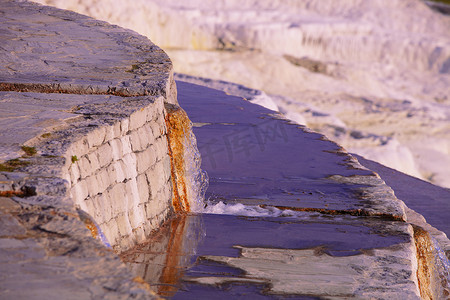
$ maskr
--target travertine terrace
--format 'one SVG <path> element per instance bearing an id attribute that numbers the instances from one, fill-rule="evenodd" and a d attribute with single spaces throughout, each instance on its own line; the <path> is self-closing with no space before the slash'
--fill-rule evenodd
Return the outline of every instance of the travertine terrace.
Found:
<path id="1" fill-rule="evenodd" d="M 178 97 L 169 56 L 146 38 L 128 30 L 72 12 L 21 1 L 0 0 L 0 299 L 145 299 L 176 295 L 182 298 L 197 298 L 201 295 L 233 297 L 237 285 L 253 295 L 271 298 L 281 296 L 315 297 L 333 299 L 435 298 L 448 293 L 447 278 L 439 272 L 436 245 L 431 236 L 437 237 L 444 254 L 448 254 L 448 239 L 407 208 L 377 174 L 359 164 L 355 158 L 332 141 L 271 111 L 218 91 L 180 81 Z M 178 100 L 193 121 L 200 151 L 211 180 L 202 214 L 174 214 L 189 209 L 192 199 L 186 191 L 186 173 L 178 169 L 184 160 L 180 137 L 191 134 L 176 125 L 192 126 L 186 115 L 178 106 Z M 229 213 L 235 207 L 257 214 L 242 215 Z M 231 286 L 223 295 L 222 286 Z M 129 268 L 117 257 L 118 252 Z M 195 263 L 189 263 L 194 252 Z M 218 216 L 214 209 L 223 210 Z"/>

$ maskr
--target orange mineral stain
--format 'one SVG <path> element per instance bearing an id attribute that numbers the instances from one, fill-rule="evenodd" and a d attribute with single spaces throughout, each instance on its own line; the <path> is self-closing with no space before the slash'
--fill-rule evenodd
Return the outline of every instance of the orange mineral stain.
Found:
<path id="1" fill-rule="evenodd" d="M 173 296 L 178 290 L 179 281 L 182 276 L 181 268 L 180 263 L 180 258 L 183 254 L 183 242 L 185 234 L 186 218 L 185 214 L 178 217 L 174 218 L 170 221 L 170 237 L 167 249 L 167 254 L 164 268 L 160 278 L 160 282 L 164 284 L 158 288 L 158 294 L 164 296 Z"/>
<path id="2" fill-rule="evenodd" d="M 434 248 L 433 244 L 430 237 L 429 233 L 422 228 L 417 226 L 413 226 L 414 232 L 414 238 L 416 246 L 416 254 L 418 267 L 417 268 L 417 274 L 418 284 L 420 295 L 422 299 L 437 299 L 436 295 L 440 295 L 437 291 L 437 287 L 436 278 L 439 278 L 434 267 L 436 265 L 435 258 L 432 252 Z"/>
<path id="3" fill-rule="evenodd" d="M 0 197 L 15 197 L 13 196 L 24 197 L 25 195 L 25 193 L 21 191 L 15 191 L 10 190 L 6 191 L 0 191 Z"/>
<path id="4" fill-rule="evenodd" d="M 99 235 L 97 226 L 93 222 L 92 220 L 87 219 L 85 220 L 84 221 L 85 225 L 90 231 L 93 238 L 97 239 Z"/>
<path id="5" fill-rule="evenodd" d="M 186 170 L 184 154 L 185 154 L 185 141 L 189 136 L 191 129 L 191 123 L 185 111 L 178 106 L 170 104 L 165 104 L 166 112 L 165 122 L 166 122 L 168 142 L 168 149 L 171 160 L 171 174 L 173 190 L 172 204 L 175 212 L 190 212 L 190 207 L 186 183 Z"/>
<path id="6" fill-rule="evenodd" d="M 76 210 L 78 211 L 78 215 L 80 219 L 85 225 L 87 229 L 91 232 L 92 238 L 93 236 L 96 240 L 99 236 L 99 232 L 98 228 L 93 219 L 89 214 L 81 210 Z"/>

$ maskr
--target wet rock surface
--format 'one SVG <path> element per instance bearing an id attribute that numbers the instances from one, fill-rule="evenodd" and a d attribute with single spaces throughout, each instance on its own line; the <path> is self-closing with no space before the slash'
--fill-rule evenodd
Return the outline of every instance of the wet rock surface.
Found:
<path id="1" fill-rule="evenodd" d="M 299 125 L 288 122 L 268 110 L 218 91 L 178 81 L 178 101 L 194 123 L 194 130 L 203 160 L 202 165 L 210 177 L 205 213 L 182 216 L 165 224 L 161 230 L 146 243 L 122 254 L 122 258 L 135 273 L 145 279 L 161 296 L 177 299 L 205 298 L 268 299 L 377 299 L 398 298 L 413 299 L 431 296 L 445 297 L 449 285 L 434 267 L 431 237 L 422 236 L 420 227 L 411 224 L 426 224 L 425 220 L 413 219 L 413 212 L 394 196 L 393 191 L 373 172 L 363 167 L 350 155 L 333 143 Z M 446 277 L 445 266 L 440 274 Z"/>
<path id="2" fill-rule="evenodd" d="M 414 281 L 414 268 L 411 262 L 415 255 L 408 223 L 388 222 L 374 218 L 361 219 L 349 216 L 326 216 L 316 213 L 306 213 L 301 216 L 276 218 L 272 217 L 251 217 L 205 214 L 184 217 L 181 222 L 168 224 L 167 239 L 159 238 L 159 243 L 176 240 L 180 245 L 178 252 L 166 252 L 174 247 L 157 248 L 158 242 L 153 240 L 136 251 L 125 253 L 123 258 L 138 275 L 147 280 L 162 295 L 182 300 L 209 294 L 220 298 L 233 297 L 242 298 L 246 297 L 276 298 L 286 296 L 297 298 L 319 297 L 354 298 L 386 298 L 390 295 L 399 297 L 418 298 Z M 167 260 L 179 262 L 175 265 L 159 264 Z M 160 268 L 159 276 L 151 276 L 150 272 Z M 174 235 L 182 227 L 184 232 Z"/>
<path id="3" fill-rule="evenodd" d="M 373 172 L 363 167 L 350 155 L 338 145 L 328 140 L 322 135 L 310 131 L 304 127 L 286 120 L 279 115 L 260 106 L 256 106 L 237 97 L 226 96 L 221 92 L 198 86 L 194 89 L 192 84 L 179 82 L 179 101 L 194 122 L 194 132 L 198 139 L 198 146 L 202 154 L 203 166 L 208 172 L 210 179 L 210 186 L 205 197 L 226 203 L 240 202 L 246 204 L 274 206 L 281 208 L 288 207 L 292 209 L 320 211 L 332 214 L 336 211 L 359 215 L 381 215 L 395 219 L 405 219 L 403 204 L 395 198 L 391 189 Z"/>

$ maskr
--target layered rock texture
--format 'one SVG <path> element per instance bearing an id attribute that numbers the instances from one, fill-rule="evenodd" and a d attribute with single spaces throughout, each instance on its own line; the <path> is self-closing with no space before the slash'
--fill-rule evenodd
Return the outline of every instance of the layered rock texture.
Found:
<path id="1" fill-rule="evenodd" d="M 450 191 L 438 187 L 430 188 L 427 183 L 392 170 L 387 171 L 362 158 L 361 162 L 379 170 L 380 176 L 361 165 L 353 156 L 323 136 L 285 119 L 279 114 L 216 90 L 178 81 L 178 100 L 194 123 L 194 130 L 203 161 L 202 167 L 208 172 L 210 180 L 203 214 L 184 215 L 165 223 L 161 230 L 144 243 L 120 255 L 133 271 L 146 280 L 160 295 L 184 299 L 221 297 L 228 298 L 250 297 L 271 299 L 279 297 L 341 299 L 386 299 L 390 298 L 423 299 L 445 298 L 448 292 L 448 259 L 450 244 L 445 234 L 428 225 L 422 216 L 408 208 L 394 194 L 399 194 L 405 202 L 427 213 L 434 211 L 433 205 L 440 201 L 424 198 L 423 193 L 432 193 L 435 198 L 449 199 Z M 435 212 L 431 221 L 442 230 L 448 229 L 435 219 L 445 219 L 448 210 L 444 200 L 440 207 L 442 214 Z M 382 180 L 385 176 L 395 187 L 394 191 Z M 424 192 L 415 191 L 413 185 Z"/>

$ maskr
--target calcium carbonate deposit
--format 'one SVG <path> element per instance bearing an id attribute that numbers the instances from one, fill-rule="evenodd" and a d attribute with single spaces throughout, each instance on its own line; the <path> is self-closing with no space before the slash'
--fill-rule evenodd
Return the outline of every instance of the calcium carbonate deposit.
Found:
<path id="1" fill-rule="evenodd" d="M 263 91 L 268 96 L 256 99 L 258 103 L 283 113 L 289 118 L 321 132 L 341 144 L 348 150 L 409 174 L 450 188 L 450 18 L 432 10 L 421 0 L 225 0 L 135 0 L 131 2 L 112 0 L 92 1 L 42 0 L 38 2 L 70 9 L 132 29 L 146 36 L 169 53 L 177 72 L 208 78 L 225 80 Z"/>

